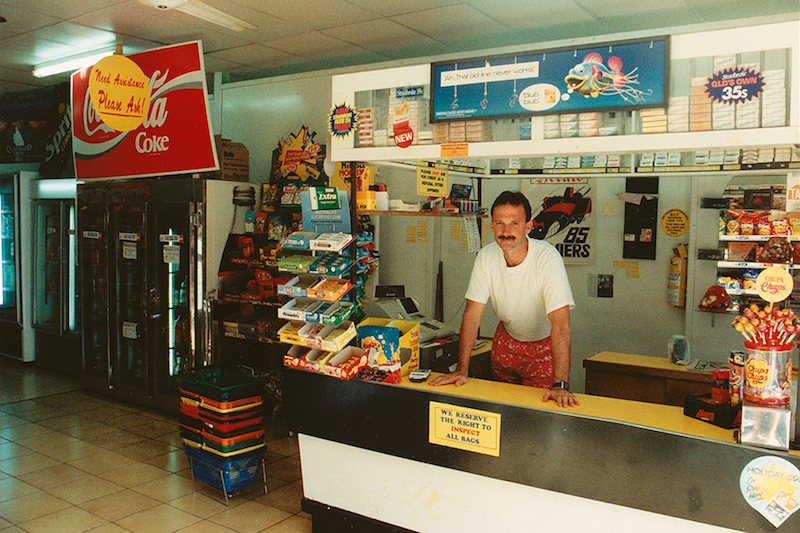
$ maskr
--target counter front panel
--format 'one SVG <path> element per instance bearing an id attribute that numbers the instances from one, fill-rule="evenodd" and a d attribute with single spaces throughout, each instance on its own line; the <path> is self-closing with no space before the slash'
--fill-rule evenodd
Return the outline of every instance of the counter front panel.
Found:
<path id="1" fill-rule="evenodd" d="M 291 431 L 355 447 L 486 477 L 693 521 L 747 532 L 774 531 L 773 527 L 746 503 L 738 487 L 742 470 L 754 458 L 777 454 L 800 468 L 800 459 L 795 455 L 732 444 L 732 432 L 683 416 L 679 408 L 580 395 L 581 407 L 566 410 L 541 402 L 542 390 L 472 379 L 465 386 L 436 388 L 423 384 L 390 385 L 356 380 L 345 381 L 287 367 L 283 385 L 287 424 Z M 500 415 L 499 457 L 429 443 L 429 414 L 431 401 Z M 676 421 L 678 433 L 639 424 L 649 417 Z M 790 531 L 800 527 L 800 512 L 788 519 L 781 529 Z"/>

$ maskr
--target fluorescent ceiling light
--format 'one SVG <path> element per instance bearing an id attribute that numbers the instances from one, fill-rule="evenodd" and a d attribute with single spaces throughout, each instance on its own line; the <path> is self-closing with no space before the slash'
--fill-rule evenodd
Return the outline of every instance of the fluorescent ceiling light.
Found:
<path id="1" fill-rule="evenodd" d="M 256 29 L 257 27 L 243 20 L 230 15 L 198 0 L 139 0 L 140 3 L 153 7 L 160 10 L 169 10 L 174 9 L 209 22 L 222 26 L 235 31 L 241 31 L 249 29 Z"/>
<path id="2" fill-rule="evenodd" d="M 77 188 L 77 183 L 75 179 L 66 178 L 68 179 L 45 179 L 35 180 L 35 185 L 38 193 L 37 198 L 45 199 L 54 198 L 68 198 L 75 197 Z"/>
<path id="3" fill-rule="evenodd" d="M 33 75 L 37 77 L 45 77 L 65 72 L 73 72 L 86 67 L 92 66 L 102 59 L 115 53 L 117 46 L 113 46 L 81 54 L 43 63 L 34 67 L 33 71 Z"/>

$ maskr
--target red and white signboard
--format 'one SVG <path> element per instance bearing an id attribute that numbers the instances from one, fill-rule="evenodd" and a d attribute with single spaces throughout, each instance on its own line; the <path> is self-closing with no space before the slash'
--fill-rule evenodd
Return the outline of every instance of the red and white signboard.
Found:
<path id="1" fill-rule="evenodd" d="M 141 68 L 149 83 L 151 96 L 149 110 L 142 124 L 132 131 L 117 131 L 103 122 L 92 103 L 89 88 L 93 67 L 76 72 L 71 76 L 71 94 L 73 118 L 75 176 L 78 180 L 124 177 L 143 177 L 213 171 L 218 170 L 219 166 L 211 125 L 201 42 L 196 41 L 157 49 L 127 56 Z"/>

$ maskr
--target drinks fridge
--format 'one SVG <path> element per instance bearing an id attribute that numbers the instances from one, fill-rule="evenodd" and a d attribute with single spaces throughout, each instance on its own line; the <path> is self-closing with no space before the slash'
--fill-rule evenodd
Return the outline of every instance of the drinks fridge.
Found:
<path id="1" fill-rule="evenodd" d="M 169 409 L 179 409 L 177 375 L 211 363 L 213 345 L 210 304 L 216 288 L 219 265 L 235 209 L 232 200 L 234 187 L 246 185 L 240 182 L 201 179 L 187 176 L 143 179 L 87 181 L 78 185 L 79 291 L 81 303 L 82 364 L 81 381 L 88 388 L 111 393 L 123 399 Z"/>
<path id="2" fill-rule="evenodd" d="M 0 354 L 23 360 L 21 282 L 20 278 L 19 251 L 19 234 L 20 230 L 19 209 L 19 176 L 9 175 L 0 175 Z"/>
<path id="3" fill-rule="evenodd" d="M 33 313 L 32 324 L 36 347 L 37 365 L 75 375 L 79 375 L 81 346 L 79 332 L 79 315 L 77 307 L 76 260 L 77 248 L 75 190 L 75 179 L 36 179 L 31 181 L 31 205 L 33 220 Z"/>

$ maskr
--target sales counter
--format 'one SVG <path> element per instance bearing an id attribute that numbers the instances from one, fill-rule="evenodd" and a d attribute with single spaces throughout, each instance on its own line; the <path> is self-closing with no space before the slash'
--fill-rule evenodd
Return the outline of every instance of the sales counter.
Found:
<path id="1" fill-rule="evenodd" d="M 739 485 L 743 470 L 752 460 L 774 456 L 800 468 L 800 455 L 736 444 L 733 432 L 683 415 L 681 407 L 578 394 L 580 406 L 562 409 L 553 402 L 542 403 L 544 390 L 472 378 L 466 385 L 436 387 L 404 381 L 398 385 L 339 379 L 286 367 L 282 390 L 288 428 L 298 434 L 304 490 L 304 509 L 313 515 L 315 533 L 368 531 L 469 532 L 563 531 L 666 532 L 775 531 L 775 527 L 748 504 Z M 800 512 L 786 519 L 778 531 L 800 531 Z"/>

